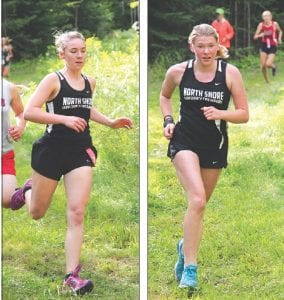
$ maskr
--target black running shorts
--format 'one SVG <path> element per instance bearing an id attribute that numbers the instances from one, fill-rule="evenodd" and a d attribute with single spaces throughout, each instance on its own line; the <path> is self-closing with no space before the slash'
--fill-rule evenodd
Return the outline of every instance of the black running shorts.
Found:
<path id="1" fill-rule="evenodd" d="M 224 144 L 221 149 L 195 149 L 189 146 L 187 146 L 175 143 L 170 142 L 168 148 L 167 156 L 173 160 L 175 156 L 179 151 L 186 150 L 192 151 L 198 155 L 200 167 L 203 168 L 215 169 L 226 168 L 227 166 L 228 143 L 224 143 Z"/>
<path id="2" fill-rule="evenodd" d="M 277 47 L 275 46 L 270 46 L 270 48 L 267 47 L 266 43 L 261 43 L 260 52 L 263 52 L 267 54 L 275 54 L 277 50 Z"/>
<path id="3" fill-rule="evenodd" d="M 46 138 L 42 137 L 33 144 L 32 151 L 32 155 L 31 164 L 32 168 L 40 174 L 48 178 L 53 179 L 59 181 L 62 175 L 64 175 L 77 168 L 84 166 L 88 166 L 93 167 L 94 165 L 91 158 L 86 151 L 87 147 L 86 149 L 72 146 L 67 147 L 67 146 L 60 145 L 49 142 Z M 93 152 L 97 157 L 97 152 L 95 147 L 91 146 Z"/>

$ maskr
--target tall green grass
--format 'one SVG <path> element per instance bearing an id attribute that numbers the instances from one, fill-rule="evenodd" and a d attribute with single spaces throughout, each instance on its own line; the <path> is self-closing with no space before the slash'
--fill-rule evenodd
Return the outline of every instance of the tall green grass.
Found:
<path id="1" fill-rule="evenodd" d="M 205 228 L 199 256 L 199 279 L 200 289 L 192 299 L 212 300 L 229 299 L 284 299 L 283 259 L 284 255 L 283 239 L 284 225 L 283 209 L 284 187 L 284 158 L 283 154 L 284 140 L 284 65 L 283 60 L 278 60 L 278 75 L 268 84 L 264 83 L 256 59 L 241 70 L 243 75 L 248 96 L 250 109 L 250 123 L 239 125 L 229 124 L 229 166 L 223 172 L 213 195 L 207 207 L 205 218 Z M 149 179 L 149 191 L 148 208 L 149 232 L 148 293 L 149 299 L 187 299 L 186 291 L 179 289 L 173 275 L 173 269 L 177 258 L 176 243 L 183 233 L 182 228 L 183 217 L 186 207 L 185 195 L 175 175 L 174 167 L 166 156 L 167 142 L 162 133 L 162 118 L 159 107 L 159 94 L 163 78 L 168 65 L 153 65 L 149 71 Z M 179 101 L 177 91 L 172 98 L 176 119 L 178 115 Z"/>
<path id="2" fill-rule="evenodd" d="M 85 218 L 85 233 L 81 259 L 83 265 L 82 276 L 93 279 L 95 286 L 93 292 L 83 298 L 88 299 L 138 299 L 139 289 L 138 279 L 139 267 L 138 253 L 139 249 L 139 200 L 138 192 L 139 160 L 138 51 L 138 36 L 133 30 L 125 32 L 116 32 L 108 40 L 100 41 L 95 37 L 87 40 L 88 60 L 84 70 L 86 74 L 96 77 L 97 85 L 93 104 L 103 113 L 113 118 L 123 116 L 127 116 L 133 119 L 135 127 L 131 130 L 114 130 L 92 122 L 91 127 L 91 135 L 99 153 L 97 165 L 93 170 L 93 187 Z M 3 210 L 3 262 L 2 285 L 3 299 L 73 299 L 75 296 L 61 289 L 65 271 L 65 256 L 64 245 L 66 226 L 66 201 L 63 184 L 61 181 L 45 217 L 39 221 L 32 221 L 24 208 L 18 211 Z M 12 65 L 10 80 L 18 84 L 25 84 L 31 89 L 22 96 L 25 104 L 28 100 L 30 95 L 43 76 L 62 67 L 62 63 L 54 54 L 52 46 L 48 54 L 32 61 L 23 61 Z M 44 125 L 28 123 L 26 131 L 21 141 L 15 144 L 18 183 L 22 184 L 31 174 L 30 160 L 32 143 L 44 133 Z"/>

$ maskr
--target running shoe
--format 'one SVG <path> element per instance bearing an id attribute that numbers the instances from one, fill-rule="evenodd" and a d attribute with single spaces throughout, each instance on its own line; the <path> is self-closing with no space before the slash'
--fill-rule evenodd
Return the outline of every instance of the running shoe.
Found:
<path id="1" fill-rule="evenodd" d="M 185 266 L 183 271 L 181 280 L 179 286 L 181 288 L 188 288 L 191 290 L 196 290 L 197 288 L 197 265 L 188 265 L 186 266 Z"/>
<path id="2" fill-rule="evenodd" d="M 177 281 L 180 281 L 182 277 L 182 275 L 184 268 L 184 262 L 183 245 L 183 239 L 182 239 L 178 241 L 177 245 L 178 259 L 175 265 L 174 270 L 175 277 Z"/>
<path id="3" fill-rule="evenodd" d="M 82 279 L 79 276 L 79 271 L 80 273 L 81 266 L 79 265 L 75 270 L 67 275 L 66 276 L 64 281 L 63 286 L 68 287 L 75 293 L 78 295 L 82 295 L 88 292 L 91 292 L 94 286 L 92 280 Z"/>
<path id="4" fill-rule="evenodd" d="M 25 192 L 30 189 L 32 188 L 32 180 L 30 179 L 28 179 L 23 186 L 23 187 L 17 189 L 12 195 L 10 203 L 10 208 L 13 210 L 17 210 L 21 208 L 25 203 Z"/>
<path id="5" fill-rule="evenodd" d="M 276 67 L 272 67 L 272 76 L 275 76 L 276 74 L 277 67 L 275 66 Z"/>

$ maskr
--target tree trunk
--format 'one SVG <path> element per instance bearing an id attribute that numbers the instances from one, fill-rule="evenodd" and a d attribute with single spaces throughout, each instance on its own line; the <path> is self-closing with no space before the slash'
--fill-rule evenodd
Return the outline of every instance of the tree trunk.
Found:
<path id="1" fill-rule="evenodd" d="M 246 0 L 244 0 L 243 3 L 243 19 L 242 26 L 243 30 L 242 41 L 242 48 L 246 48 L 247 47 L 246 42 L 246 25 L 247 15 L 246 4 Z"/>
<path id="2" fill-rule="evenodd" d="M 235 49 L 239 48 L 238 47 L 238 6 L 237 1 L 235 1 L 234 6 L 234 16 L 235 32 Z"/>
<path id="3" fill-rule="evenodd" d="M 247 4 L 248 20 L 248 39 L 247 43 L 248 42 L 249 51 L 250 53 L 251 41 L 251 14 L 250 7 L 250 3 L 248 0 Z"/>

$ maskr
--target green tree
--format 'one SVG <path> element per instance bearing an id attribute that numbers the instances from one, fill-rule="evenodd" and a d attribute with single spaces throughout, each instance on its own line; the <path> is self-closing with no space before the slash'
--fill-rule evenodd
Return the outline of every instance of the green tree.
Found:
<path id="1" fill-rule="evenodd" d="M 40 0 L 36 1 L 28 0 L 24 1 L 20 0 L 6 0 L 2 2 L 2 36 L 9 36 L 13 41 L 15 59 L 19 59 L 23 57 L 30 58 L 46 52 L 48 45 L 53 44 L 53 32 L 60 30 L 70 30 L 76 28 L 87 36 L 95 35 L 102 38 L 110 33 L 113 29 L 126 29 L 131 27 L 129 1 L 123 0 L 124 1 L 107 0 L 103 1 L 97 0 L 80 0 L 74 1 Z"/>
<path id="2" fill-rule="evenodd" d="M 45 52 L 48 45 L 52 43 L 52 35 L 56 29 L 67 29 L 71 28 L 70 22 L 64 22 L 64 20 L 70 20 L 72 15 L 69 9 L 63 9 L 64 3 L 56 1 L 44 1 L 42 0 L 35 2 L 31 0 L 22 1 L 16 0 L 3 2 L 2 17 L 2 35 L 5 34 L 12 38 L 15 56 L 15 58 L 28 57 L 33 57 Z"/>
<path id="3" fill-rule="evenodd" d="M 80 30 L 85 31 L 85 33 L 94 33 L 101 38 L 110 32 L 113 27 L 113 22 L 114 14 L 111 8 L 109 1 L 95 1 L 89 0 L 87 1 L 83 1 L 79 8 L 79 17 L 78 24 Z"/>
<path id="4" fill-rule="evenodd" d="M 230 21 L 234 28 L 236 33 L 233 42 L 235 49 L 243 48 L 249 50 L 258 45 L 252 39 L 252 37 L 257 25 L 261 20 L 261 13 L 265 10 L 271 10 L 275 19 L 279 22 L 282 28 L 284 24 L 284 2 L 280 0 L 214 0 L 210 1 L 206 0 L 192 0 L 184 1 L 180 0 L 166 1 L 162 1 L 148 0 L 149 13 L 148 11 L 149 21 L 148 25 L 149 31 L 148 39 L 149 41 L 149 56 L 152 61 L 159 53 L 177 51 L 187 56 L 187 37 L 194 25 L 202 23 L 211 23 L 215 17 L 215 11 L 217 7 L 223 7 L 225 11 L 225 17 Z"/>

